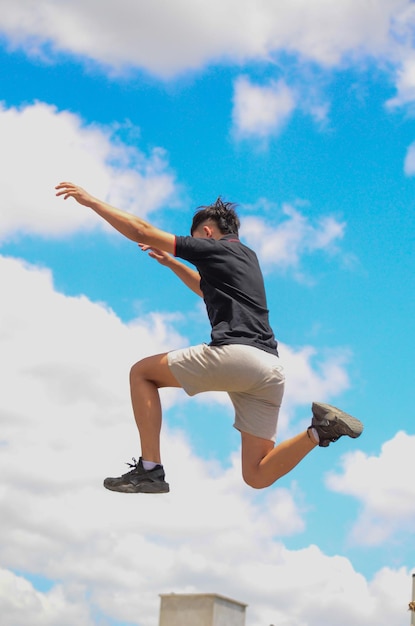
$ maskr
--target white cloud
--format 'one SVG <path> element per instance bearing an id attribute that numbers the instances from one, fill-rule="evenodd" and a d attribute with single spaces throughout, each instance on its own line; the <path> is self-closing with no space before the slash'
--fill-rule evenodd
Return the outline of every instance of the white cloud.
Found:
<path id="1" fill-rule="evenodd" d="M 112 311 L 83 297 L 68 297 L 54 291 L 51 273 L 0 256 L 0 281 L 3 287 L 0 315 L 0 340 L 2 393 L 0 400 L 2 423 L 0 454 L 1 489 L 0 608 L 14 626 L 30 623 L 40 626 L 76 623 L 80 626 L 90 626 L 95 614 L 103 618 L 157 626 L 159 593 L 215 591 L 249 603 L 249 626 L 278 623 L 295 626 L 307 619 L 309 626 L 319 626 L 334 611 L 342 613 L 337 625 L 386 626 L 398 624 L 402 591 L 392 596 L 371 586 L 343 557 L 326 557 L 316 546 L 289 552 L 280 541 L 284 536 L 303 531 L 304 521 L 300 504 L 304 498 L 298 485 L 258 492 L 245 486 L 241 478 L 239 454 L 232 455 L 228 469 L 195 456 L 184 434 L 168 429 L 168 412 L 174 410 L 181 391 L 165 392 L 164 399 L 167 418 L 162 441 L 163 457 L 172 491 L 167 497 L 127 496 L 106 491 L 102 486 L 103 477 L 121 472 L 120 461 L 137 451 L 138 441 L 129 406 L 127 382 L 129 364 L 144 355 L 187 343 L 162 316 L 149 316 L 125 326 Z M 36 575 L 51 581 L 50 591 L 34 589 Z M 309 353 L 295 356 L 297 366 L 312 359 Z M 345 383 L 334 379 L 326 385 L 334 392 Z M 402 581 L 408 573 L 390 572 Z M 37 622 L 29 617 L 37 605 Z M 305 374 L 293 384 L 304 385 Z M 321 373 L 316 383 L 324 386 Z"/>
<path id="2" fill-rule="evenodd" d="M 63 202 L 61 198 L 56 199 L 54 186 L 62 180 L 70 180 L 82 185 L 88 185 L 88 191 L 113 204 L 144 216 L 173 198 L 175 191 L 174 175 L 169 171 L 165 155 L 161 149 L 155 149 L 148 157 L 138 150 L 119 141 L 113 129 L 100 127 L 93 124 L 85 125 L 78 116 L 66 111 L 57 111 L 55 107 L 42 103 L 37 103 L 17 109 L 0 106 L 0 160 L 3 172 L 7 172 L 2 184 L 2 210 L 0 214 L 0 241 L 18 232 L 28 232 L 40 235 L 56 236 L 82 229 L 101 227 L 104 223 L 89 211 L 72 201 Z"/>
<path id="3" fill-rule="evenodd" d="M 247 77 L 240 77 L 235 82 L 234 91 L 233 124 L 235 133 L 238 138 L 253 137 L 265 138 L 272 134 L 278 133 L 287 122 L 296 106 L 296 95 L 282 80 L 263 86 L 252 84 Z"/>
<path id="4" fill-rule="evenodd" d="M 291 406 L 310 402 L 310 398 L 314 399 L 329 398 L 342 393 L 349 388 L 350 384 L 345 367 L 351 356 L 347 350 L 341 349 L 329 351 L 324 355 L 318 353 L 314 347 L 308 346 L 295 350 L 288 346 L 280 343 L 279 348 L 287 379 L 284 397 L 284 405 L 288 403 Z"/>
<path id="5" fill-rule="evenodd" d="M 415 486 L 413 478 L 415 474 L 415 436 L 400 432 L 391 440 L 384 443 L 379 456 L 369 455 L 360 451 L 344 456 L 342 472 L 338 474 L 332 473 L 327 476 L 327 486 L 340 493 L 352 495 L 361 502 L 362 510 L 352 532 L 352 540 L 358 544 L 379 545 L 397 533 L 412 532 L 415 522 Z"/>
<path id="6" fill-rule="evenodd" d="M 287 218 L 275 226 L 255 216 L 244 216 L 241 233 L 244 238 L 256 251 L 264 267 L 277 266 L 282 269 L 298 269 L 302 255 L 313 253 L 320 250 L 331 254 L 337 252 L 337 242 L 344 236 L 345 222 L 339 222 L 334 216 L 321 216 L 313 221 L 291 205 L 285 203 L 282 208 L 282 213 Z"/>
<path id="7" fill-rule="evenodd" d="M 402 106 L 414 101 L 415 99 L 415 55 L 411 50 L 403 59 L 397 72 L 396 84 L 397 94 L 387 102 L 387 107 L 392 108 Z"/>
<path id="8" fill-rule="evenodd" d="M 401 44 L 393 53 L 391 60 L 394 64 L 396 68 L 396 95 L 387 102 L 387 106 L 391 108 L 403 106 L 409 103 L 413 103 L 415 99 L 415 54 L 413 50 L 413 36 L 415 24 L 415 7 L 412 1 L 408 3 L 404 2 L 402 5 L 402 10 L 395 16 L 394 23 L 394 31 Z"/>
<path id="9" fill-rule="evenodd" d="M 265 144 L 267 139 L 271 136 L 279 135 L 284 129 L 295 112 L 299 111 L 303 115 L 311 117 L 317 126 L 321 128 L 325 127 L 328 121 L 330 106 L 328 102 L 322 100 L 318 84 L 318 78 L 314 82 L 309 79 L 296 82 L 295 86 L 289 86 L 285 80 L 272 80 L 264 84 L 253 83 L 247 76 L 239 76 L 234 83 L 233 108 L 232 112 L 233 134 L 236 139 L 254 139 Z"/>
<path id="10" fill-rule="evenodd" d="M 94 622 L 89 614 L 88 608 L 85 604 L 83 597 L 68 597 L 67 591 L 60 585 L 56 585 L 49 592 L 38 592 L 31 583 L 22 576 L 18 576 L 4 569 L 0 569 L 0 603 L 2 624 L 9 626 L 22 626 L 27 623 L 33 626 L 74 626 L 93 626 Z"/>
<path id="11" fill-rule="evenodd" d="M 408 148 L 404 163 L 404 171 L 407 176 L 414 176 L 415 174 L 415 143 L 414 141 Z"/>
<path id="12" fill-rule="evenodd" d="M 1 0 L 0 27 L 12 48 L 20 47 L 32 54 L 39 54 L 49 58 L 60 52 L 68 53 L 100 63 L 118 71 L 131 67 L 141 67 L 161 76 L 168 76 L 224 59 L 236 62 L 261 59 L 267 61 L 280 51 L 287 51 L 323 65 L 336 65 L 347 57 L 360 60 L 365 55 L 389 59 L 404 45 L 412 26 L 411 0 L 379 0 L 375 3 L 361 0 L 345 0 L 341 2 L 297 0 L 276 3 L 260 0 L 254 3 L 247 0 L 212 1 L 208 4 L 202 0 L 178 0 L 173 3 L 166 0 L 123 0 L 121 7 L 110 0 L 101 0 L 99 15 L 94 1 L 62 0 L 58 5 L 52 0 L 23 0 L 17 3 L 13 0 Z"/>

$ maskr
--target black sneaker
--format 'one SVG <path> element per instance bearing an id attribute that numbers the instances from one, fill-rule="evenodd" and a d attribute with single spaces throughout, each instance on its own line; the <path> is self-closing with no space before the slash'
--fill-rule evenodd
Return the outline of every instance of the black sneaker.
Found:
<path id="1" fill-rule="evenodd" d="M 313 416 L 310 428 L 315 428 L 319 436 L 319 447 L 327 447 L 332 442 L 337 441 L 340 437 L 345 435 L 354 438 L 359 437 L 363 430 L 363 424 L 357 419 L 337 408 L 331 405 L 315 402 L 312 405 L 312 410 Z"/>
<path id="2" fill-rule="evenodd" d="M 120 477 L 116 478 L 106 478 L 103 483 L 105 488 L 114 491 L 126 493 L 165 493 L 169 492 L 169 485 L 165 480 L 165 473 L 162 465 L 157 465 L 151 470 L 144 470 L 141 456 L 138 462 L 133 458 L 133 464 L 127 463 L 132 469 Z"/>

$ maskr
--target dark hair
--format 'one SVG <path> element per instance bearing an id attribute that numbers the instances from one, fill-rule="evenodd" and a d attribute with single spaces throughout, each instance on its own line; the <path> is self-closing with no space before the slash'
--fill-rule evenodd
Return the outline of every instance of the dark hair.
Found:
<path id="1" fill-rule="evenodd" d="M 235 210 L 236 204 L 229 202 L 223 202 L 219 196 L 213 204 L 205 206 L 200 206 L 194 215 L 190 231 L 192 235 L 202 223 L 208 220 L 214 221 L 222 234 L 233 234 L 238 235 L 240 225 L 240 221 Z"/>

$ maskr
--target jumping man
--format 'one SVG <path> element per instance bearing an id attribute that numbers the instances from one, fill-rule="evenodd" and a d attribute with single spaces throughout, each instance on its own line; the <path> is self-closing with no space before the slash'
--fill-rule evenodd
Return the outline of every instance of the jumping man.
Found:
<path id="1" fill-rule="evenodd" d="M 277 423 L 284 390 L 284 373 L 279 361 L 276 339 L 270 326 L 263 278 L 255 252 L 240 242 L 238 235 L 240 223 L 234 206 L 219 199 L 212 205 L 201 207 L 194 215 L 189 236 L 177 236 L 159 229 L 141 218 L 118 209 L 92 196 L 79 186 L 69 182 L 63 182 L 56 186 L 57 196 L 72 197 L 80 204 L 90 208 L 124 236 L 135 242 L 153 258 L 174 272 L 182 282 L 204 300 L 212 329 L 210 342 L 145 358 L 131 367 L 130 380 L 132 407 L 141 442 L 141 455 L 138 462 L 133 459 L 132 469 L 120 477 L 104 479 L 106 489 L 127 493 L 164 493 L 169 491 L 160 454 L 160 436 L 162 413 L 158 389 L 165 387 L 183 388 L 188 395 L 209 391 L 227 391 L 235 410 L 235 428 L 241 432 L 242 466 L 243 480 L 253 488 L 265 488 L 290 471 L 316 446 L 326 447 L 344 435 L 357 439 L 364 427 L 360 421 L 337 408 L 320 402 L 313 402 L 311 425 L 303 432 L 275 446 Z M 177 259 L 189 261 L 196 269 L 191 268 Z"/>

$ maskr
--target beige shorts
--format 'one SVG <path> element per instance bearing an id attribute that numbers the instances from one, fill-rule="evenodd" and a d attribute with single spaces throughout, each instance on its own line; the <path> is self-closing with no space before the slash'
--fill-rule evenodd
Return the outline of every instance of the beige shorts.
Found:
<path id="1" fill-rule="evenodd" d="M 235 409 L 235 418 L 234 427 L 239 430 L 275 442 L 278 417 L 284 390 L 284 373 L 278 357 L 255 347 L 238 344 L 219 346 L 212 346 L 202 344 L 168 353 L 168 364 L 173 374 L 188 395 L 192 396 L 205 391 L 224 391 L 228 393 Z"/>

